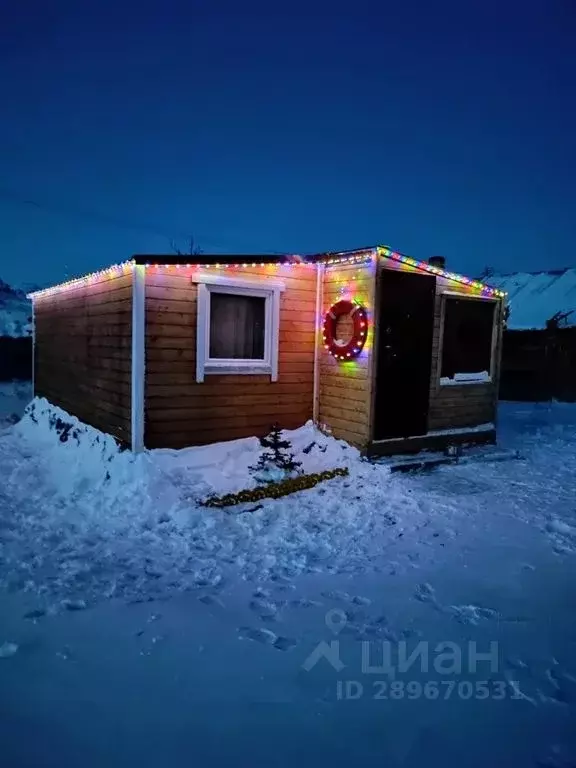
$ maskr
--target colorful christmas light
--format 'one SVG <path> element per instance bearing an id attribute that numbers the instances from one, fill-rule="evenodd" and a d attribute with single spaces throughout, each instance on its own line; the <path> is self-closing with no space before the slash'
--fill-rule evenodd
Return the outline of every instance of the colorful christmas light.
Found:
<path id="1" fill-rule="evenodd" d="M 450 281 L 466 285 L 487 295 L 502 298 L 506 296 L 506 292 L 493 288 L 478 281 L 473 280 L 462 275 L 450 272 L 436 266 L 423 261 L 418 261 L 412 258 L 398 253 L 385 246 L 379 246 L 377 249 L 378 254 L 385 257 L 428 273 L 440 276 Z"/>
<path id="2" fill-rule="evenodd" d="M 72 279 L 48 288 L 32 292 L 27 294 L 27 299 L 35 299 L 53 295 L 67 289 L 81 287 L 95 282 L 104 277 L 115 277 L 132 268 L 134 263 L 132 259 L 86 275 L 81 277 Z"/>
<path id="3" fill-rule="evenodd" d="M 324 257 L 310 258 L 294 255 L 288 257 L 290 261 L 282 260 L 275 262 L 245 262 L 240 264 L 202 263 L 186 263 L 164 264 L 148 262 L 143 265 L 146 269 L 217 269 L 237 270 L 252 267 L 268 268 L 276 269 L 285 267 L 291 269 L 297 267 L 314 268 L 319 264 L 329 267 L 340 265 L 361 265 L 371 263 L 378 256 L 390 259 L 427 273 L 443 277 L 448 280 L 468 286 L 487 295 L 502 298 L 508 295 L 503 291 L 493 288 L 464 276 L 449 272 L 438 267 L 400 254 L 385 246 L 380 246 L 360 251 L 328 254 Z M 88 285 L 104 277 L 113 277 L 135 267 L 135 260 L 128 260 L 77 278 L 71 279 L 51 287 L 27 294 L 27 298 L 34 299 L 53 295 L 63 290 Z"/>

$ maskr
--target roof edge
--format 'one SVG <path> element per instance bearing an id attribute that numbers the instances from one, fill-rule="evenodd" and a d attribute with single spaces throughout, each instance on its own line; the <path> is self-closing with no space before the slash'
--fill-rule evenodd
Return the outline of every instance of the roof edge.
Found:
<path id="1" fill-rule="evenodd" d="M 314 254 L 301 255 L 295 254 L 199 254 L 185 255 L 163 254 L 136 254 L 129 260 L 44 289 L 27 293 L 26 297 L 30 299 L 53 294 L 65 288 L 84 285 L 100 277 L 113 274 L 138 266 L 199 266 L 207 268 L 226 266 L 254 266 L 272 264 L 292 266 L 301 265 L 313 266 L 319 264 L 358 263 L 379 256 L 404 264 L 423 273 L 442 277 L 448 280 L 468 286 L 486 295 L 502 298 L 508 295 L 504 291 L 460 274 L 451 272 L 423 261 L 414 259 L 392 249 L 388 246 L 366 246 L 366 247 L 341 251 L 327 251 Z"/>

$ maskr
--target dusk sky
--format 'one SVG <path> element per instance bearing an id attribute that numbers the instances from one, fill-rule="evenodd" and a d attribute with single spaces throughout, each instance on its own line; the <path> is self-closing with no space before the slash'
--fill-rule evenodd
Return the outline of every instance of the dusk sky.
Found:
<path id="1" fill-rule="evenodd" d="M 384 243 L 417 258 L 443 254 L 452 269 L 476 275 L 487 263 L 502 271 L 533 270 L 576 265 L 576 3 L 572 0 L 428 0 L 364 2 L 163 2 L 3 1 L 0 7 L 0 276 L 9 282 L 56 282 L 130 257 L 135 252 L 169 252 L 172 237 L 183 247 L 189 233 L 207 253 L 315 252 Z"/>

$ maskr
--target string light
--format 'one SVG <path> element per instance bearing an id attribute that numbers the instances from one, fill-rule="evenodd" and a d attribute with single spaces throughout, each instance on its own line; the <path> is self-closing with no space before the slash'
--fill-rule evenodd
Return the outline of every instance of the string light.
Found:
<path id="1" fill-rule="evenodd" d="M 205 263 L 194 264 L 188 263 L 161 264 L 152 260 L 144 264 L 145 269 L 203 269 L 239 269 L 253 267 L 277 269 L 285 267 L 290 269 L 296 267 L 315 268 L 320 264 L 330 267 L 340 265 L 364 265 L 370 263 L 378 256 L 382 256 L 416 269 L 427 272 L 470 287 L 485 294 L 502 298 L 506 296 L 506 292 L 488 286 L 478 281 L 446 271 L 441 268 L 398 253 L 385 246 L 379 246 L 373 249 L 347 253 L 338 253 L 318 258 L 308 258 L 296 255 L 289 256 L 275 262 L 257 262 L 237 264 Z M 53 295 L 63 290 L 88 285 L 104 277 L 110 277 L 133 267 L 137 263 L 132 259 L 56 285 L 27 294 L 27 298 L 34 299 Z M 357 274 L 352 277 L 353 282 L 358 279 Z M 339 290 L 342 294 L 343 285 Z"/>
<path id="2" fill-rule="evenodd" d="M 397 253 L 386 247 L 379 246 L 376 251 L 383 256 L 408 265 L 417 269 L 438 275 L 450 281 L 470 286 L 470 287 L 483 293 L 501 298 L 505 297 L 507 293 L 461 275 L 443 270 L 443 269 L 423 261 L 418 261 L 410 257 Z"/>
<path id="3" fill-rule="evenodd" d="M 107 267 L 103 269 L 78 278 L 72 279 L 51 287 L 32 292 L 27 294 L 27 299 L 34 299 L 53 295 L 65 289 L 80 287 L 90 284 L 103 277 L 112 277 L 122 273 L 134 266 L 134 261 L 130 260 Z"/>

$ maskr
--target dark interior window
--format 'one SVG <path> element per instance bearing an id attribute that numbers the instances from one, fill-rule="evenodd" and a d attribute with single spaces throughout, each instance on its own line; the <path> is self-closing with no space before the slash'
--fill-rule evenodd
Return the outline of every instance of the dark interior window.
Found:
<path id="1" fill-rule="evenodd" d="M 469 373 L 491 372 L 492 337 L 494 318 L 494 302 L 474 299 L 459 299 L 447 298 L 445 302 L 445 314 L 441 373 L 442 377 L 454 378 L 456 373 Z"/>
<path id="2" fill-rule="evenodd" d="M 210 358 L 225 359 L 243 359 L 264 360 L 265 319 L 265 298 L 236 294 L 212 292 L 210 298 L 210 345 L 209 354 Z"/>

